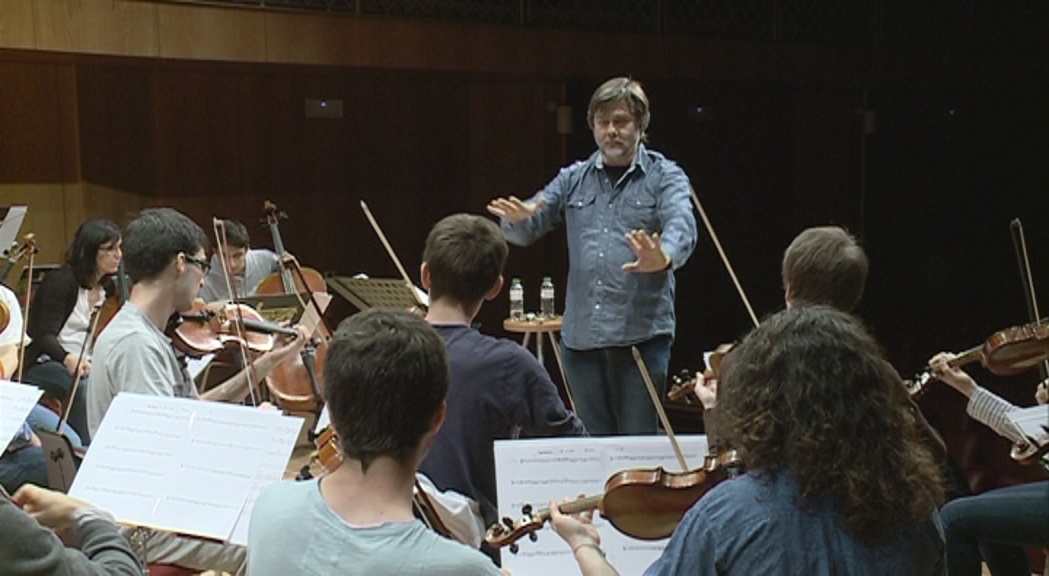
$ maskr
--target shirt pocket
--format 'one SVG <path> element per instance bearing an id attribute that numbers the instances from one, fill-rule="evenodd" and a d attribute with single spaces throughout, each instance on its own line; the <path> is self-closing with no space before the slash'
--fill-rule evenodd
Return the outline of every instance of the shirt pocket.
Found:
<path id="1" fill-rule="evenodd" d="M 567 225 L 573 227 L 581 226 L 586 227 L 594 220 L 596 212 L 596 200 L 597 194 L 593 191 L 586 192 L 578 192 L 572 195 L 565 206 L 565 210 Z"/>
<path id="2" fill-rule="evenodd" d="M 657 207 L 657 200 L 655 196 L 644 191 L 635 193 L 624 196 L 621 211 L 622 223 L 627 230 L 638 229 L 644 230 L 650 233 L 659 231 L 659 221 Z"/>

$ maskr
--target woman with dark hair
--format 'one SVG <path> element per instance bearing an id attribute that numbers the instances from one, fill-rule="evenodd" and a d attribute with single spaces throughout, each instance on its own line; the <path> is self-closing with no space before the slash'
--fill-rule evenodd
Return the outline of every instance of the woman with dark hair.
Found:
<path id="1" fill-rule="evenodd" d="M 806 306 L 785 310 L 765 320 L 737 347 L 733 364 L 725 369 L 718 402 L 726 447 L 737 451 L 748 472 L 715 486 L 687 512 L 658 561 L 645 572 L 646 576 L 737 574 L 888 574 L 931 575 L 943 573 L 943 542 L 935 522 L 936 508 L 943 499 L 942 481 L 936 462 L 922 437 L 900 378 L 882 358 L 880 349 L 857 319 L 826 306 Z M 588 519 L 563 515 L 553 506 L 550 514 L 554 528 L 570 546 L 583 575 L 612 575 L 616 570 L 603 558 L 598 534 Z"/>
<path id="2" fill-rule="evenodd" d="M 69 377 L 61 382 L 55 382 L 55 378 L 48 378 L 42 383 L 48 400 L 65 402 L 75 375 L 86 379 L 91 369 L 90 350 L 85 349 L 94 311 L 106 298 L 105 281 L 117 272 L 121 259 L 121 231 L 119 225 L 107 220 L 89 220 L 80 226 L 66 251 L 64 265 L 46 275 L 35 293 L 32 316 L 28 320 L 27 332 L 32 340 L 26 350 L 24 382 L 35 383 L 34 373 L 39 374 L 43 365 L 52 362 L 62 365 Z M 74 400 L 68 423 L 88 442 L 83 389 Z M 50 375 L 56 371 L 49 368 Z"/>

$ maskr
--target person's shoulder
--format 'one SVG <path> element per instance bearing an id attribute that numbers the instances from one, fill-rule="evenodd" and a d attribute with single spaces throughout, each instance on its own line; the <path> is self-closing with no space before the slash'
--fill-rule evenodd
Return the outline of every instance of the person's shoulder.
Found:
<path id="1" fill-rule="evenodd" d="M 561 177 L 568 177 L 585 174 L 589 170 L 596 168 L 599 151 L 596 151 L 586 158 L 577 160 L 561 168 L 560 173 Z"/>
<path id="2" fill-rule="evenodd" d="M 468 576 L 483 575 L 499 575 L 499 570 L 490 559 L 479 551 L 457 541 L 443 537 L 427 529 L 422 529 L 429 534 L 425 537 L 429 540 L 429 551 L 425 556 L 428 562 L 432 562 L 429 573 L 437 575 L 451 574 Z"/>
<path id="3" fill-rule="evenodd" d="M 266 248 L 250 248 L 248 251 L 248 257 L 250 258 L 267 261 L 274 261 L 279 260 L 279 255 L 275 252 Z"/>
<path id="4" fill-rule="evenodd" d="M 303 501 L 308 499 L 311 491 L 318 490 L 317 479 L 305 481 L 296 481 L 284 480 L 275 482 L 264 488 L 257 498 L 255 506 L 255 510 L 263 510 L 270 506 L 291 507 L 299 507 Z"/>

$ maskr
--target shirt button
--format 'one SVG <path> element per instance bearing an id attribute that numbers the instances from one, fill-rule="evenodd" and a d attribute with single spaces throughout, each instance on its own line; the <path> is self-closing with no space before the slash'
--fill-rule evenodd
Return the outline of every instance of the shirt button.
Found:
<path id="1" fill-rule="evenodd" d="M 600 304 L 595 304 L 595 309 L 600 309 Z"/>
<path id="2" fill-rule="evenodd" d="M 599 258 L 603 258 L 603 253 L 600 253 L 598 254 Z"/>
<path id="3" fill-rule="evenodd" d="M 606 228 L 604 228 L 603 231 L 604 233 L 608 233 L 608 229 Z"/>

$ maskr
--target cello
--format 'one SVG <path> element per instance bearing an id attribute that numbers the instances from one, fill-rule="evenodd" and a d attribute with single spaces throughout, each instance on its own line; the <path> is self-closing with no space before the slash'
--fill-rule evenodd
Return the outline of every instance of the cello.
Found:
<path id="1" fill-rule="evenodd" d="M 286 410 L 318 414 L 323 406 L 323 366 L 327 351 L 327 342 L 332 333 L 324 321 L 322 311 L 313 296 L 313 292 L 326 292 L 327 287 L 323 277 L 317 270 L 301 267 L 292 259 L 290 265 L 283 265 L 281 271 L 263 280 L 256 289 L 255 295 L 298 294 L 305 292 L 308 296 L 309 304 L 316 311 L 321 322 L 317 329 L 322 345 L 318 347 L 309 342 L 297 358 L 276 366 L 266 379 L 267 385 L 279 405 Z M 279 220 L 288 217 L 283 212 L 279 212 L 273 203 L 266 199 L 263 207 L 266 224 L 270 231 L 276 252 L 284 259 L 287 253 L 279 231 Z M 302 302 L 304 308 L 308 305 Z"/>

